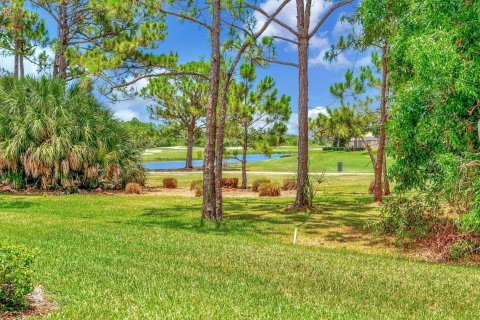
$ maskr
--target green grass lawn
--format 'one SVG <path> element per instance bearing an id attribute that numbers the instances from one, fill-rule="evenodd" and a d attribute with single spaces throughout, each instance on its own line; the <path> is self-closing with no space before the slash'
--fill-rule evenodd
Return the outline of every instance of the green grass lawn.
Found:
<path id="1" fill-rule="evenodd" d="M 347 152 L 343 151 L 322 151 L 317 147 L 312 147 L 310 151 L 310 172 L 337 172 L 337 163 L 341 160 L 344 164 L 344 172 L 357 173 L 370 173 L 374 170 L 366 151 Z M 282 158 L 248 163 L 246 169 L 250 171 L 267 172 L 296 172 L 297 168 L 297 146 L 283 146 L 274 149 L 274 153 L 288 153 L 292 156 Z M 186 154 L 186 149 L 164 148 L 157 148 L 157 152 L 144 154 L 143 159 L 148 162 L 157 161 L 185 160 Z M 203 148 L 194 148 L 194 159 L 201 159 L 203 152 Z M 241 170 L 241 164 L 227 164 L 226 170 Z M 255 153 L 255 151 L 249 151 Z"/>
<path id="2" fill-rule="evenodd" d="M 311 172 L 337 172 L 337 164 L 339 161 L 343 161 L 344 172 L 357 173 L 372 172 L 373 168 L 368 153 L 364 151 L 347 152 L 343 151 L 331 151 L 311 150 L 309 160 L 309 168 Z M 292 156 L 282 158 L 249 163 L 247 165 L 247 170 L 252 171 L 293 172 L 297 172 L 297 155 L 292 153 Z M 234 169 L 239 169 L 242 167 L 238 164 L 230 164 L 227 168 Z"/>
<path id="3" fill-rule="evenodd" d="M 150 149 L 145 152 L 142 157 L 145 162 L 165 161 L 184 160 L 186 159 L 186 147 L 179 147 L 175 148 L 165 147 L 160 147 L 158 148 Z M 193 160 L 198 160 L 203 159 L 203 154 L 204 148 L 198 147 L 194 147 L 193 152 Z"/>
<path id="4" fill-rule="evenodd" d="M 225 221 L 219 226 L 199 223 L 201 199 L 172 196 L 104 196 L 96 195 L 44 196 L 2 195 L 0 201 L 0 241 L 24 244 L 36 251 L 36 280 L 61 307 L 51 315 L 52 319 L 341 319 L 474 319 L 478 317 L 480 269 L 444 264 L 424 263 L 408 259 L 370 229 L 369 224 L 377 219 L 377 208 L 371 205 L 369 195 L 351 193 L 359 186 L 366 191 L 364 176 L 349 177 L 350 184 L 346 187 L 341 180 L 331 181 L 337 187 L 318 197 L 317 203 L 323 210 L 317 214 L 291 213 L 282 210 L 294 200 L 290 198 L 225 198 Z M 295 227 L 299 229 L 297 246 L 290 244 Z M 348 179 L 343 175 L 334 179 Z"/>

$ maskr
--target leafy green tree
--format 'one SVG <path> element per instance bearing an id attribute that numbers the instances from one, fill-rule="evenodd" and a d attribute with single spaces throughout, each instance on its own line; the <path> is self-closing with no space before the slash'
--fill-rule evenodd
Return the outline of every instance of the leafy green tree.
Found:
<path id="1" fill-rule="evenodd" d="M 52 46 L 55 56 L 52 62 L 54 76 L 69 80 L 87 76 L 98 77 L 105 81 L 105 91 L 109 92 L 112 87 L 123 85 L 132 74 L 142 71 L 143 75 L 159 68 L 166 68 L 174 66 L 177 58 L 175 54 L 151 53 L 165 37 L 166 26 L 163 20 L 163 15 L 156 10 L 156 2 L 147 0 L 143 1 L 125 0 L 125 1 L 107 0 L 29 0 L 36 9 L 48 15 L 56 22 L 57 34 L 53 41 Z M 129 82 L 139 80 L 135 78 Z"/>
<path id="2" fill-rule="evenodd" d="M 65 89 L 65 82 L 57 78 L 41 78 L 37 80 L 30 78 L 15 80 L 10 77 L 0 78 L 0 121 L 0 165 L 3 182 L 12 183 L 17 189 L 26 185 L 44 189 L 61 188 L 65 189 L 86 188 L 95 188 L 104 184 L 123 186 L 129 182 L 144 183 L 145 171 L 141 164 L 140 150 L 134 147 L 127 133 L 113 116 L 111 111 L 96 101 L 92 94 L 82 89 L 77 85 Z"/>
<path id="3" fill-rule="evenodd" d="M 153 119 L 160 120 L 170 127 L 172 131 L 180 134 L 185 133 L 185 137 L 187 148 L 186 164 L 185 169 L 192 169 L 193 151 L 193 147 L 196 139 L 203 133 L 204 127 L 205 107 L 208 102 L 208 98 L 209 82 L 202 77 L 191 75 L 182 75 L 174 77 L 160 77 L 151 79 L 147 87 L 143 92 L 143 96 L 153 102 L 148 108 Z M 179 68 L 179 70 L 195 70 L 198 72 L 208 73 L 208 64 L 201 62 L 193 62 Z"/>
<path id="4" fill-rule="evenodd" d="M 267 76 L 259 82 L 254 89 L 254 84 L 257 78 L 255 67 L 251 64 L 242 64 L 240 67 L 240 82 L 232 84 L 230 95 L 228 119 L 230 124 L 237 128 L 234 132 L 241 136 L 242 152 L 242 156 L 241 160 L 242 166 L 242 189 L 247 188 L 247 177 L 246 170 L 248 149 L 256 144 L 260 144 L 265 153 L 269 153 L 268 147 L 269 139 L 269 135 L 282 136 L 286 131 L 286 127 L 285 122 L 289 120 L 291 114 L 290 101 L 290 97 L 284 95 L 277 97 L 278 91 L 275 87 L 275 83 L 272 77 Z"/>
<path id="5" fill-rule="evenodd" d="M 133 142 L 136 148 L 141 149 L 153 148 L 161 146 L 166 146 L 177 145 L 178 139 L 168 134 L 167 128 L 153 123 L 146 123 L 141 121 L 134 117 L 131 121 L 122 122 L 122 125 L 129 134 L 130 138 Z"/>
<path id="6" fill-rule="evenodd" d="M 398 31 L 398 37 L 392 47 L 392 78 L 395 101 L 392 108 L 390 148 L 395 160 L 392 170 L 399 191 L 420 190 L 436 196 L 444 207 L 447 200 L 457 212 L 470 211 L 471 222 L 480 222 L 480 214 L 478 210 L 480 184 L 479 163 L 480 142 L 477 128 L 480 115 L 480 56 L 478 50 L 480 39 L 478 28 L 480 24 L 480 3 L 476 1 L 453 0 L 449 1 L 420 1 L 410 0 L 409 4 L 410 12 L 404 19 Z"/>
<path id="7" fill-rule="evenodd" d="M 377 54 L 377 61 L 374 61 L 375 66 L 380 70 L 380 103 L 379 108 L 380 112 L 379 123 L 379 139 L 376 162 L 374 162 L 375 176 L 374 199 L 377 203 L 382 201 L 382 175 L 385 159 L 385 153 L 387 136 L 386 129 L 388 118 L 388 104 L 390 99 L 391 87 L 389 76 L 390 72 L 391 52 L 392 42 L 395 40 L 399 26 L 406 13 L 408 6 L 408 0 L 364 0 L 358 5 L 354 13 L 350 16 L 344 18 L 354 26 L 358 25 L 346 39 L 342 37 L 331 51 L 326 53 L 326 57 L 329 61 L 335 59 L 340 52 L 348 48 L 353 48 L 361 51 L 374 50 Z"/>
<path id="8" fill-rule="evenodd" d="M 23 78 L 25 73 L 24 66 L 25 59 L 40 66 L 45 58 L 44 54 L 35 55 L 37 48 L 41 48 L 46 46 L 48 41 L 46 37 L 47 32 L 44 22 L 39 16 L 39 14 L 25 9 L 25 0 L 1 0 L 0 4 L 2 8 L 0 12 L 0 50 L 4 54 L 14 56 L 14 70 L 13 75 L 17 80 L 19 77 Z"/>

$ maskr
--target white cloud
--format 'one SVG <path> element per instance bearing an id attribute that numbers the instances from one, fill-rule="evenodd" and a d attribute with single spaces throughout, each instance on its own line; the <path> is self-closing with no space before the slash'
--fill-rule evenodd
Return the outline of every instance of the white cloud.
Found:
<path id="1" fill-rule="evenodd" d="M 342 21 L 341 16 L 337 21 L 333 29 L 332 34 L 337 36 L 344 35 L 348 34 L 349 33 L 353 30 L 352 25 L 346 21 Z"/>
<path id="2" fill-rule="evenodd" d="M 24 62 L 24 68 L 25 74 L 26 76 L 30 76 L 37 77 L 41 75 L 50 73 L 50 68 L 44 72 L 43 73 L 39 73 L 37 69 L 39 68 L 36 65 L 25 59 Z M 0 67 L 4 69 L 9 72 L 13 73 L 14 69 L 14 56 L 9 55 L 11 56 L 6 56 L 1 58 Z M 51 58 L 55 57 L 53 51 L 49 48 L 48 47 L 45 51 L 47 55 Z M 44 50 L 36 50 L 35 56 L 36 55 L 37 56 Z M 1 56 L 1 51 L 0 54 Z"/>
<path id="3" fill-rule="evenodd" d="M 127 121 L 134 119 L 132 118 L 137 118 L 137 120 L 140 116 L 139 113 L 129 109 L 123 109 L 119 110 L 115 110 L 114 113 L 115 117 L 119 118 L 120 120 Z"/>
<path id="4" fill-rule="evenodd" d="M 118 118 L 124 121 L 128 121 L 134 118 L 141 120 L 147 120 L 145 114 L 148 101 L 138 95 L 134 97 L 136 98 L 112 102 L 110 107 L 114 111 L 114 115 Z M 149 82 L 149 78 L 144 78 L 137 81 L 131 85 L 127 87 L 127 91 L 132 92 L 138 92 L 147 86 Z M 128 82 L 133 81 L 134 77 L 133 75 L 126 78 L 124 82 Z M 121 92 L 117 92 L 118 96 L 122 96 Z M 156 72 L 160 72 L 160 69 L 154 71 Z"/>
<path id="5" fill-rule="evenodd" d="M 358 67 L 372 65 L 371 56 L 369 55 L 367 55 L 359 59 L 358 58 L 354 65 Z"/>
<path id="6" fill-rule="evenodd" d="M 291 28 L 296 29 L 297 19 L 296 5 L 295 1 L 290 1 L 275 18 L 283 22 Z M 311 13 L 311 31 L 324 13 L 332 6 L 332 1 L 318 0 L 313 2 Z M 276 35 L 291 38 L 292 34 L 276 23 L 271 23 L 263 35 Z M 274 12 L 278 7 L 280 3 L 278 0 L 267 0 L 259 5 L 265 12 L 270 13 Z M 266 20 L 265 16 L 255 11 L 255 17 L 257 21 L 257 27 L 261 28 L 264 24 Z"/>
<path id="7" fill-rule="evenodd" d="M 287 123 L 288 130 L 287 133 L 290 134 L 298 134 L 298 113 L 292 113 L 291 117 Z M 328 116 L 327 110 L 325 107 L 321 106 L 315 106 L 317 107 L 313 107 L 309 108 L 308 113 L 308 117 L 311 118 L 315 118 L 320 114 L 324 114 Z"/>
<path id="8" fill-rule="evenodd" d="M 334 61 L 330 62 L 325 60 L 324 57 L 327 50 L 322 50 L 314 57 L 309 59 L 309 64 L 312 66 L 322 66 L 330 70 L 334 69 L 335 70 L 348 68 L 352 66 L 352 62 L 342 53 L 340 53 Z"/>
<path id="9" fill-rule="evenodd" d="M 290 118 L 288 122 L 287 123 L 287 129 L 288 127 L 287 133 L 290 134 L 298 134 L 298 113 L 292 113 Z"/>
<path id="10" fill-rule="evenodd" d="M 128 121 L 134 118 L 141 120 L 146 120 L 144 116 L 144 112 L 138 112 L 141 111 L 146 111 L 146 107 L 148 102 L 144 99 L 140 97 L 136 97 L 135 99 L 119 101 L 112 103 L 110 107 L 114 113 L 114 116 L 124 121 Z"/>
<path id="11" fill-rule="evenodd" d="M 310 109 L 309 109 L 308 113 L 308 117 L 311 118 L 316 118 L 319 114 L 323 114 L 327 116 L 328 116 L 327 108 L 322 106 L 317 106 Z"/>
<path id="12" fill-rule="evenodd" d="M 331 42 L 326 31 L 318 34 L 311 39 L 310 44 L 313 58 L 308 61 L 313 66 L 322 66 L 328 69 L 341 69 L 351 66 L 351 63 L 345 55 L 341 54 L 336 61 L 331 62 L 326 62 L 323 58 L 326 51 L 331 47 Z M 281 11 L 276 18 L 295 30 L 297 29 L 297 20 L 296 3 L 292 0 Z M 332 6 L 333 2 L 323 0 L 313 1 L 311 16 L 310 30 L 311 32 L 326 12 Z M 279 36 L 291 39 L 295 37 L 287 30 L 273 21 L 269 26 L 264 33 L 265 36 Z M 280 3 L 278 0 L 267 0 L 259 4 L 261 8 L 268 13 L 273 13 Z M 261 28 L 267 19 L 261 13 L 255 12 L 254 14 L 257 21 L 257 28 Z M 285 49 L 290 50 L 294 48 L 294 44 L 288 43 Z M 339 26 L 336 31 L 341 31 L 340 28 L 345 28 Z"/>

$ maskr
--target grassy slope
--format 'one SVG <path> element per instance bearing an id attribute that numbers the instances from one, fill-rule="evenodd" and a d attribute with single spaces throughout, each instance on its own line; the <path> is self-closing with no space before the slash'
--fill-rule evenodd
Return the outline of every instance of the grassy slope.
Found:
<path id="1" fill-rule="evenodd" d="M 163 319 L 167 318 L 188 319 L 275 318 L 292 319 L 342 318 L 346 319 L 477 318 L 480 301 L 478 290 L 479 268 L 423 263 L 394 257 L 394 253 L 377 243 L 370 242 L 372 234 L 363 226 L 376 219 L 376 209 L 369 204 L 367 196 L 351 194 L 354 183 L 345 189 L 338 180 L 337 190 L 318 198 L 323 211 L 318 214 L 293 214 L 282 211 L 293 199 L 230 198 L 225 200 L 226 216 L 224 224 L 218 228 L 212 224 L 201 225 L 199 219 L 200 199 L 179 197 L 139 196 L 3 196 L 0 202 L 0 240 L 25 244 L 37 250 L 37 278 L 60 304 L 61 309 L 53 314 L 52 319 Z M 293 247 L 290 243 L 294 227 L 299 228 L 299 245 Z"/>

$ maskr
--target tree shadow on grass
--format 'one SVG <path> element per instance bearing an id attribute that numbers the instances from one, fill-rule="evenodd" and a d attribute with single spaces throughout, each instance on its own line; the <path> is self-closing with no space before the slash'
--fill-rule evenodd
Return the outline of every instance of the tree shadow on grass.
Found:
<path id="1" fill-rule="evenodd" d="M 16 199 L 8 198 L 0 198 L 0 210 L 5 209 L 23 209 L 32 207 L 34 204 L 34 202 L 24 200 L 24 198 L 14 198 Z"/>
<path id="2" fill-rule="evenodd" d="M 127 221 L 119 221 L 115 223 L 125 223 L 147 228 L 156 227 L 174 230 L 206 234 L 252 236 L 252 235 L 290 237 L 294 229 L 298 227 L 305 236 L 313 238 L 321 238 L 327 241 L 357 241 L 364 235 L 372 232 L 364 227 L 376 219 L 374 209 L 368 205 L 369 197 L 350 197 L 319 197 L 318 205 L 321 210 L 317 213 L 297 213 L 284 211 L 291 203 L 292 199 L 286 198 L 271 199 L 267 198 L 228 198 L 224 200 L 224 220 L 218 224 L 211 222 L 202 222 L 200 218 L 201 212 L 201 205 L 187 202 L 183 205 L 167 205 L 163 208 L 145 208 L 141 215 Z"/>

